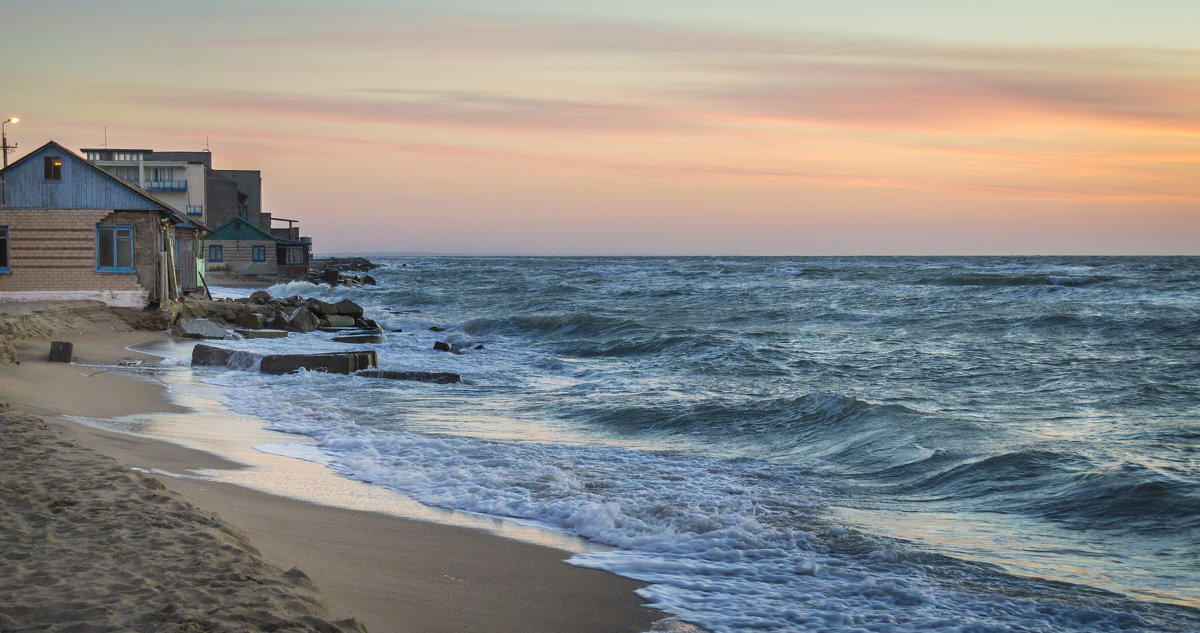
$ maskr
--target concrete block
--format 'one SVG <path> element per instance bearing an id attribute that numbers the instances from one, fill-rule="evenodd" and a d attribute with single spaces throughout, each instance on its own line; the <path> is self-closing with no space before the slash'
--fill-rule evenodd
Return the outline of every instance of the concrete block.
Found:
<path id="1" fill-rule="evenodd" d="M 73 343 L 62 341 L 52 341 L 48 360 L 51 362 L 61 362 L 68 363 L 72 362 L 73 354 Z"/>

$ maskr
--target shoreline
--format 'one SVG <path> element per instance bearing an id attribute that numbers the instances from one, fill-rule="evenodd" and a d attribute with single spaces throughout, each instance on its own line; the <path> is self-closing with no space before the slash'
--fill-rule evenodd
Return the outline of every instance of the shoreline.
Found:
<path id="1" fill-rule="evenodd" d="M 65 417 L 112 418 L 128 415 L 187 411 L 167 399 L 166 387 L 116 371 L 104 372 L 77 363 L 111 364 L 132 355 L 149 363 L 154 357 L 125 349 L 137 343 L 172 340 L 166 333 L 142 332 L 92 332 L 63 337 L 75 343 L 77 364 L 57 364 L 44 361 L 50 341 L 26 339 L 15 344 L 22 364 L 0 366 L 0 401 L 41 417 L 67 439 L 119 461 L 126 467 L 150 472 L 187 501 L 234 524 L 273 566 L 301 569 L 316 584 L 337 619 L 355 618 L 373 632 L 476 630 L 505 631 L 645 631 L 666 615 L 643 606 L 633 591 L 645 585 L 610 573 L 567 565 L 567 551 L 505 538 L 479 530 L 404 518 L 373 511 L 333 507 L 266 493 L 245 486 L 188 476 L 196 470 L 241 468 L 239 464 L 209 453 L 150 438 L 99 429 Z"/>

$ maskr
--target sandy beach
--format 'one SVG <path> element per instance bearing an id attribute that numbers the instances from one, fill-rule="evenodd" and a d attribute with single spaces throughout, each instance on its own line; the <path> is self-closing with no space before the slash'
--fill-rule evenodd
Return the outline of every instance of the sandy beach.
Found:
<path id="1" fill-rule="evenodd" d="M 636 583 L 614 575 L 565 565 L 566 552 L 466 529 L 308 503 L 208 480 L 141 472 L 185 474 L 200 468 L 236 468 L 238 464 L 173 444 L 84 426 L 63 416 L 107 418 L 138 413 L 179 411 L 158 382 L 95 368 L 135 356 L 150 364 L 154 357 L 129 351 L 127 346 L 167 338 L 166 333 L 130 331 L 117 318 L 40 320 L 29 334 L 74 342 L 75 363 L 48 363 L 49 338 L 19 338 L 13 345 L 20 364 L 0 365 L 0 401 L 10 406 L 3 414 L 5 465 L 0 482 L 6 502 L 0 528 L 0 628 L 48 630 L 219 630 L 422 631 L 635 631 L 649 630 L 661 614 L 641 606 Z"/>

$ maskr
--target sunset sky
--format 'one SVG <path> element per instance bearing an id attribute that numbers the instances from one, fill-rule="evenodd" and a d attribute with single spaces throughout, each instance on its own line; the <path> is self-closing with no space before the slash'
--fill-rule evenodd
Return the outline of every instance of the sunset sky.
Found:
<path id="1" fill-rule="evenodd" d="M 0 115 L 23 119 L 6 127 L 18 157 L 52 139 L 74 149 L 100 146 L 121 147 L 212 151 L 216 168 L 262 169 L 264 211 L 298 220 L 318 252 L 410 252 L 548 254 L 1081 254 L 1200 253 L 1200 2 L 1147 0 L 961 2 L 948 0 L 809 2 L 797 0 L 725 2 L 656 0 L 591 2 L 441 0 L 437 2 L 7 2 L 0 17 Z"/>

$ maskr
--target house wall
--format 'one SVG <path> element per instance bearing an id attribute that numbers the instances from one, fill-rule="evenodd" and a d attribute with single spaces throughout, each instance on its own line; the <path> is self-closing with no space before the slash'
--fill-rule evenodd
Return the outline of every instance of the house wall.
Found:
<path id="1" fill-rule="evenodd" d="M 144 308 L 154 293 L 157 265 L 157 233 L 160 221 L 156 214 L 140 212 L 114 212 L 110 210 L 48 209 L 2 209 L 0 213 L 0 224 L 9 227 L 10 273 L 0 274 L 0 301 L 96 299 L 111 305 Z M 96 225 L 132 225 L 134 229 L 134 273 L 96 273 Z"/>
<path id="2" fill-rule="evenodd" d="M 4 173 L 4 197 L 0 205 L 10 208 L 43 209 L 154 209 L 156 205 L 134 191 L 122 186 L 117 186 L 108 178 L 92 169 L 86 162 L 70 153 L 52 148 L 43 148 Z M 61 181 L 45 181 L 42 159 L 47 156 L 58 156 L 63 159 Z"/>
<path id="3" fill-rule="evenodd" d="M 275 245 L 274 241 L 244 240 L 215 240 L 209 239 L 204 242 L 204 255 L 208 258 L 209 246 L 214 245 L 220 245 L 223 249 L 223 262 L 215 262 L 206 259 L 205 267 L 210 274 L 265 275 L 277 275 L 277 266 L 275 258 Z M 266 256 L 266 262 L 252 262 L 252 246 L 261 246 L 265 248 Z"/>

